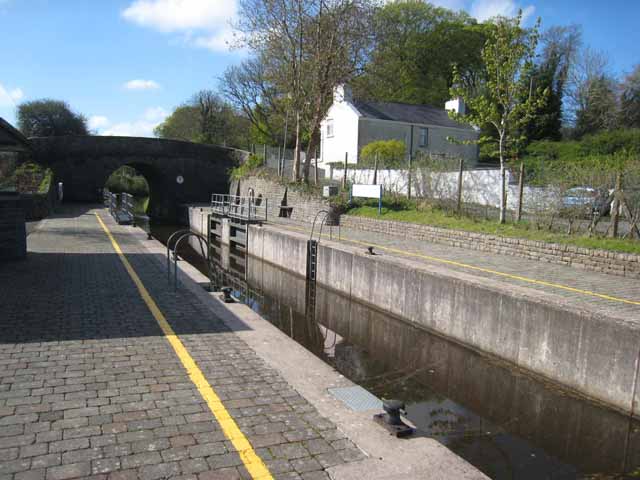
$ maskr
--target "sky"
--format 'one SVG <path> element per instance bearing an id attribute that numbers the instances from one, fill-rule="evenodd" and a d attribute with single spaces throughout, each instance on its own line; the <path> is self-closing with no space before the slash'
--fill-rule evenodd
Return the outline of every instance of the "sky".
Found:
<path id="1" fill-rule="evenodd" d="M 228 66 L 240 62 L 247 53 L 228 46 L 233 43 L 232 23 L 237 19 L 238 0 L 0 0 L 0 116 L 15 125 L 16 106 L 21 102 L 43 98 L 51 98 L 68 102 L 73 110 L 85 115 L 93 132 L 104 135 L 152 136 L 154 127 L 164 120 L 175 108 L 201 89 L 216 89 L 219 78 Z M 461 0 L 434 0 L 436 4 L 456 10 L 464 9 L 481 21 L 496 15 L 514 15 L 522 8 L 528 23 L 541 18 L 543 28 L 555 25 L 578 24 L 582 26 L 584 43 L 606 54 L 610 61 L 612 73 L 622 75 L 640 62 L 640 29 L 636 27 L 640 12 L 640 0 Z"/>

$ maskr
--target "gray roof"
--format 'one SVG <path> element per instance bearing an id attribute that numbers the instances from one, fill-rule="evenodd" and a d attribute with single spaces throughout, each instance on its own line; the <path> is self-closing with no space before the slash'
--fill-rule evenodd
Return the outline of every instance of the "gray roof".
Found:
<path id="1" fill-rule="evenodd" d="M 426 105 L 418 105 L 388 102 L 378 102 L 354 100 L 353 104 L 363 117 L 368 118 L 404 122 L 414 124 L 423 124 L 454 128 L 473 130 L 473 128 L 469 125 L 457 122 L 448 117 L 448 113 L 446 110 Z"/>

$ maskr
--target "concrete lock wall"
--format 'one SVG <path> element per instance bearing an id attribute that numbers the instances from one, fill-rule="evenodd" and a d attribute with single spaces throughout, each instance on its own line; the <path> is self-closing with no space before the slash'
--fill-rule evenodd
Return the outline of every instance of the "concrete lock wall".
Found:
<path id="1" fill-rule="evenodd" d="M 624 412 L 634 411 L 632 400 L 637 380 L 639 329 L 617 320 L 575 310 L 538 295 L 534 297 L 526 289 L 439 268 L 428 268 L 402 259 L 368 255 L 359 251 L 327 242 L 319 245 L 317 283 L 388 312 L 479 350 L 499 357 Z M 302 275 L 306 273 L 306 237 L 259 227 L 251 227 L 249 254 Z M 640 401 L 640 395 L 636 392 L 635 402 Z"/>
<path id="2" fill-rule="evenodd" d="M 564 304 L 561 298 L 498 281 L 413 262 L 407 259 L 365 254 L 362 250 L 323 240 L 318 249 L 317 283 L 361 302 L 389 312 L 403 319 L 481 351 L 494 355 L 623 412 L 635 412 L 640 395 L 636 388 L 640 339 L 640 327 L 616 318 L 592 314 Z M 266 227 L 250 226 L 247 249 L 250 255 L 301 276 L 306 276 L 307 241 L 308 235 Z"/>

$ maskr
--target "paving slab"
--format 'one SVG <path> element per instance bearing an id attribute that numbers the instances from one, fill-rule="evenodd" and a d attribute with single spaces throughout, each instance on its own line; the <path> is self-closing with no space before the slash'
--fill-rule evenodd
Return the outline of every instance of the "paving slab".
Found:
<path id="1" fill-rule="evenodd" d="M 0 479 L 39 478 L 56 479 L 77 478 L 250 478 L 242 459 L 228 439 L 138 291 L 97 220 L 97 213 L 108 226 L 140 279 L 178 337 L 245 436 L 275 478 L 352 478 L 335 474 L 343 465 L 354 464 L 358 477 L 371 470 L 371 457 L 308 399 L 328 394 L 320 382 L 315 393 L 302 393 L 283 376 L 283 369 L 303 376 L 296 356 L 280 355 L 295 343 L 278 344 L 279 351 L 263 350 L 260 356 L 248 340 L 259 342 L 255 335 L 243 338 L 242 330 L 255 332 L 267 322 L 251 316 L 255 329 L 242 322 L 233 329 L 213 310 L 194 289 L 169 287 L 159 248 L 153 254 L 143 243 L 146 235 L 132 227 L 118 226 L 104 209 L 73 207 L 43 221 L 29 237 L 29 253 L 26 260 L 0 264 Z M 485 478 L 471 466 L 431 440 L 428 447 L 454 466 L 452 476 L 440 473 L 432 478 Z M 425 478 L 408 472 L 383 478 Z M 270 356 L 286 358 L 287 363 L 266 361 Z M 316 448 L 322 439 L 332 439 L 321 449 Z M 305 366 L 322 370 L 316 362 Z M 250 316 L 246 309 L 236 315 Z"/>

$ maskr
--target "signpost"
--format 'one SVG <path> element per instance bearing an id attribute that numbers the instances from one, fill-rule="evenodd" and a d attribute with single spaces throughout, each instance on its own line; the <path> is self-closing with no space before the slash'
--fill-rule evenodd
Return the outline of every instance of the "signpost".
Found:
<path id="1" fill-rule="evenodd" d="M 353 184 L 350 195 L 350 200 L 355 197 L 366 198 L 378 198 L 378 214 L 381 215 L 382 202 L 383 186 L 381 185 L 357 184 Z"/>

